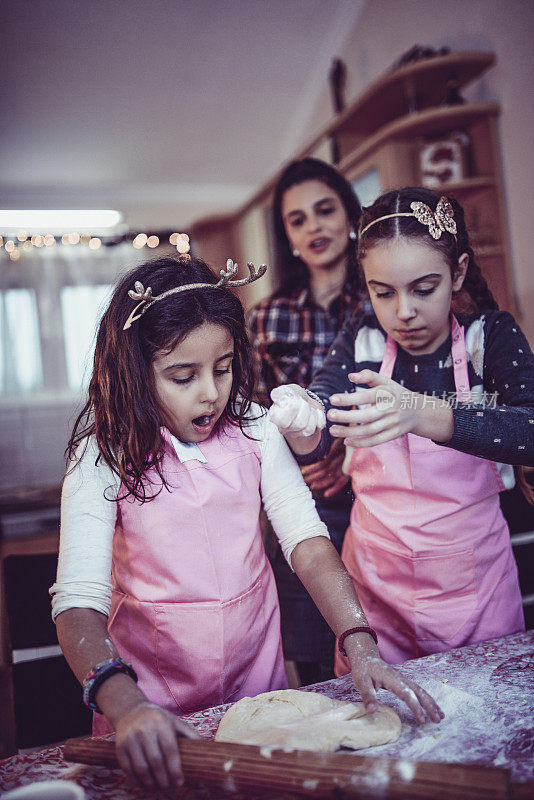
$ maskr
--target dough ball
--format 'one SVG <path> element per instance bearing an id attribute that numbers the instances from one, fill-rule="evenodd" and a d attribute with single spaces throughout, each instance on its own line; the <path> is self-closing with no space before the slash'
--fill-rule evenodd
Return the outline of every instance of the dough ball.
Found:
<path id="1" fill-rule="evenodd" d="M 380 706 L 376 712 L 367 714 L 363 704 L 339 701 L 317 693 L 289 689 L 262 693 L 253 698 L 245 697 L 230 707 L 221 719 L 215 739 L 221 741 L 255 745 L 317 751 L 334 751 L 341 747 L 359 749 L 389 743 L 398 739 L 401 731 L 401 722 L 395 711 L 387 706 Z"/>

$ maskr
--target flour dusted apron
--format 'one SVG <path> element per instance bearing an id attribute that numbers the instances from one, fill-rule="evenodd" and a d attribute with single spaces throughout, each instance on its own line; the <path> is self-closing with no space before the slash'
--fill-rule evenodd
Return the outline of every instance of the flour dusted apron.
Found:
<path id="1" fill-rule="evenodd" d="M 353 450 L 349 467 L 355 499 L 341 556 L 350 574 L 370 625 L 377 631 L 380 653 L 387 662 L 393 663 L 524 630 L 524 619 L 516 566 L 511 547 L 508 527 L 500 509 L 499 492 L 505 487 L 495 463 L 436 444 L 429 439 L 409 433 L 384 444 Z M 452 315 L 452 356 L 457 399 L 467 401 L 470 397 L 464 330 Z M 391 378 L 397 353 L 396 341 L 388 337 L 380 374 Z M 348 671 L 348 661 L 336 652 L 336 675 Z"/>
<path id="2" fill-rule="evenodd" d="M 130 498 L 120 501 L 113 545 L 112 598 L 108 630 L 120 654 L 133 665 L 139 677 L 139 685 L 151 701 L 179 715 L 287 686 L 281 647 L 279 609 L 274 578 L 263 548 L 259 523 L 260 499 L 260 458 L 258 442 L 246 438 L 238 428 L 227 426 L 224 431 L 201 443 L 200 448 L 207 461 L 189 460 L 182 463 L 175 453 L 167 430 L 162 431 L 167 441 L 162 470 L 172 491 L 162 490 L 154 501 L 142 504 Z M 105 718 L 95 714 L 94 735 L 111 730 Z M 162 484 L 154 472 L 150 474 L 156 490 Z"/>

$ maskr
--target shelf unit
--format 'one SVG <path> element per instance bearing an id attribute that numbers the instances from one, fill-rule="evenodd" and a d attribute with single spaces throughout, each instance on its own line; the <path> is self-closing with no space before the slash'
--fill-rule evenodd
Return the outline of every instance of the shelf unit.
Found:
<path id="1" fill-rule="evenodd" d="M 495 63 L 495 55 L 489 52 L 465 52 L 427 58 L 388 71 L 372 83 L 345 111 L 338 115 L 294 157 L 315 156 L 331 160 L 331 152 L 337 152 L 339 159 L 337 167 L 354 184 L 373 172 L 381 191 L 423 183 L 420 161 L 421 150 L 429 143 L 448 140 L 453 134 L 460 133 L 466 142 L 463 178 L 436 186 L 436 191 L 456 197 L 465 209 L 467 223 L 476 258 L 500 306 L 518 316 L 513 286 L 507 221 L 502 180 L 498 130 L 499 104 L 492 102 L 446 102 L 451 82 L 457 91 L 478 78 Z M 224 263 L 229 245 L 233 245 L 237 260 L 243 265 L 249 256 L 251 237 L 255 238 L 254 249 L 262 251 L 261 259 L 272 263 L 270 217 L 273 189 L 278 178 L 275 174 L 232 216 L 199 222 L 192 231 L 201 255 L 210 263 Z M 242 296 L 247 305 L 256 301 L 255 288 L 247 287 Z M 271 285 L 264 284 L 261 290 L 264 294 L 276 287 L 279 278 L 271 272 Z"/>

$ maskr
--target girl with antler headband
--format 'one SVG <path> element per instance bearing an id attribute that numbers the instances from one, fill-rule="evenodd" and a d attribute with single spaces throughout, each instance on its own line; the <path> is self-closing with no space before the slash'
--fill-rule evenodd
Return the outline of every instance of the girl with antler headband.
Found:
<path id="1" fill-rule="evenodd" d="M 314 377 L 310 387 L 327 406 L 328 430 L 321 431 L 314 422 L 319 404 L 297 386 L 274 388 L 271 415 L 302 462 L 319 458 L 339 438 L 347 445 L 345 468 L 351 476 L 355 500 L 341 554 L 370 623 L 377 632 L 381 657 L 392 663 L 524 630 L 522 601 L 508 527 L 499 507 L 499 492 L 514 485 L 514 465 L 534 464 L 534 355 L 512 315 L 499 311 L 470 248 L 462 206 L 428 189 L 411 187 L 385 194 L 362 212 L 357 253 L 374 312 L 352 318 L 336 339 L 322 369 Z M 347 662 L 337 652 L 336 674 L 347 672 Z"/>
<path id="2" fill-rule="evenodd" d="M 147 788 L 167 787 L 181 778 L 176 735 L 196 736 L 178 715 L 287 686 L 281 649 L 279 612 L 275 582 L 263 548 L 259 523 L 261 499 L 287 558 L 337 634 L 358 627 L 359 651 L 352 656 L 353 675 L 370 712 L 377 708 L 369 686 L 383 685 L 403 697 L 419 720 L 442 718 L 438 707 L 427 694 L 382 662 L 348 576 L 315 510 L 311 495 L 280 432 L 251 400 L 253 389 L 251 348 L 247 338 L 243 307 L 230 288 L 259 278 L 266 268 L 249 265 L 250 277 L 236 282 L 237 267 L 229 261 L 219 281 L 203 261 L 183 257 L 162 259 L 141 265 L 120 282 L 99 327 L 89 398 L 74 427 L 68 450 L 71 462 L 63 488 L 60 556 L 57 581 L 51 590 L 59 641 L 73 670 L 84 685 L 84 700 L 95 712 L 94 734 L 116 729 L 117 754 L 124 769 L 138 776 Z"/>

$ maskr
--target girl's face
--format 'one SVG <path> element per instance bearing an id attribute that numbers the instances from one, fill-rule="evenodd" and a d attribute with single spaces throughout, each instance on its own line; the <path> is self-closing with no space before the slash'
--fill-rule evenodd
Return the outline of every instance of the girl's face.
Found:
<path id="1" fill-rule="evenodd" d="M 352 227 L 341 199 L 335 191 L 319 180 L 309 180 L 286 189 L 282 199 L 281 208 L 285 230 L 292 250 L 298 250 L 300 257 L 311 272 L 329 269 L 343 261 L 346 257 L 349 233 Z"/>
<path id="2" fill-rule="evenodd" d="M 439 251 L 419 240 L 400 237 L 384 241 L 371 247 L 361 261 L 372 304 L 381 326 L 404 350 L 413 355 L 432 353 L 447 339 L 450 329 L 450 315 L 452 292 L 461 289 L 469 259 L 465 252 L 459 259 L 457 271 L 453 281 L 448 263 Z"/>
<path id="3" fill-rule="evenodd" d="M 232 361 L 234 354 L 234 339 L 226 327 L 217 324 L 205 323 L 190 332 L 172 351 L 157 353 L 152 364 L 156 396 L 162 415 L 162 422 L 181 442 L 202 442 L 210 436 L 228 401 L 232 385 Z"/>

